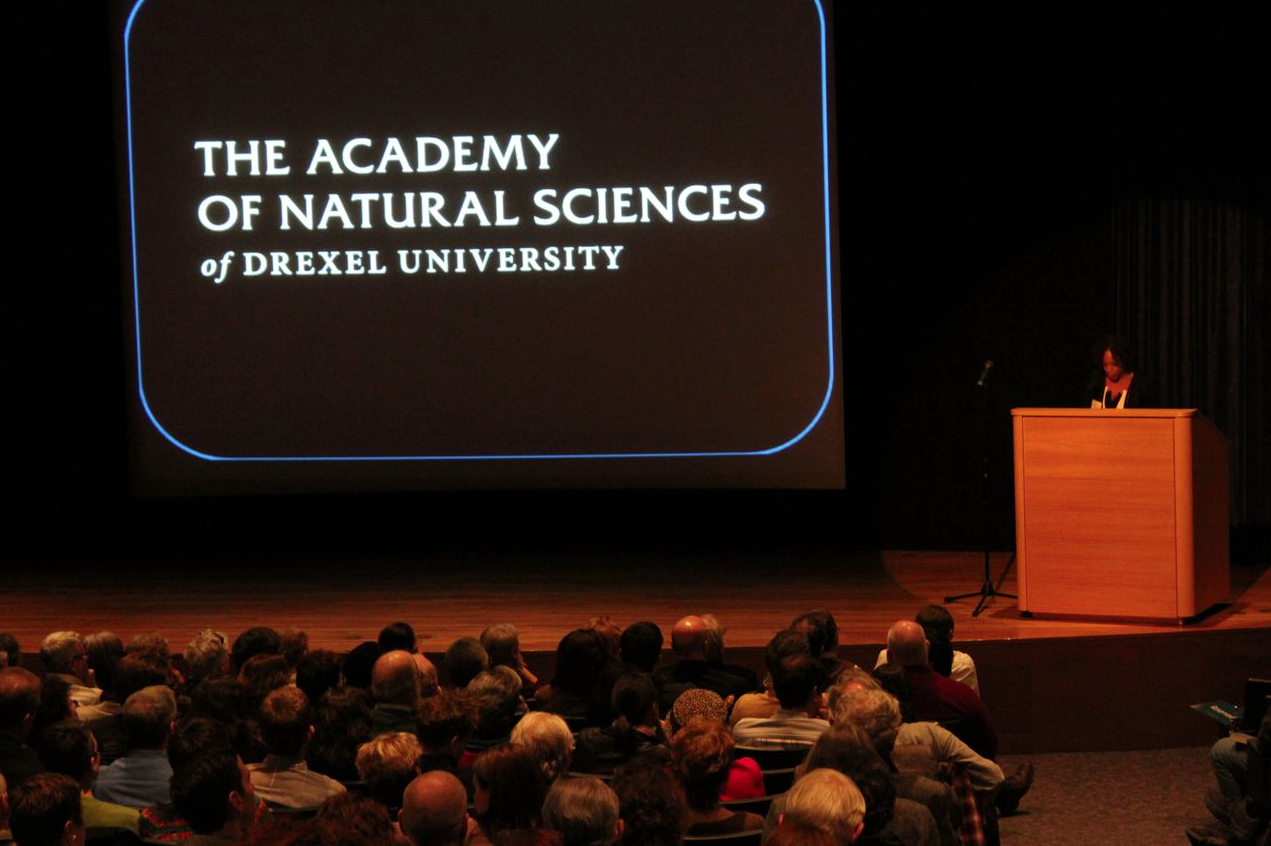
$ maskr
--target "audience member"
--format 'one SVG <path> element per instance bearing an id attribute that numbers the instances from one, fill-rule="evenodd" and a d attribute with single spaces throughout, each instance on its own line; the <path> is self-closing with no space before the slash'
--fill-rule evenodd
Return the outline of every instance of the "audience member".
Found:
<path id="1" fill-rule="evenodd" d="M 88 706 L 80 712 L 80 717 L 92 731 L 98 742 L 103 765 L 109 765 L 128 751 L 128 742 L 121 715 L 123 702 L 134 693 L 147 687 L 166 684 L 167 678 L 167 666 L 146 654 L 125 654 L 116 662 L 112 686 L 104 691 L 102 700 L 96 706 Z"/>
<path id="2" fill-rule="evenodd" d="M 109 696 L 114 687 L 115 670 L 118 663 L 125 655 L 124 645 L 118 635 L 108 631 L 103 631 L 87 635 L 84 639 L 84 645 L 88 667 L 96 684 L 102 690 L 102 700 Z M 92 709 L 101 705 L 100 700 L 96 706 L 85 706 L 79 709 L 80 719 L 86 721 L 100 715 Z"/>
<path id="3" fill-rule="evenodd" d="M 652 674 L 661 656 L 661 652 L 664 645 L 664 637 L 660 628 L 653 622 L 643 621 L 632 624 L 624 629 L 620 637 L 620 658 L 623 663 L 641 672 Z"/>
<path id="4" fill-rule="evenodd" d="M 188 643 L 183 652 L 185 667 L 185 690 L 190 693 L 203 679 L 228 673 L 230 668 L 230 644 L 227 636 L 222 632 L 209 628 L 203 630 Z"/>
<path id="5" fill-rule="evenodd" d="M 735 833 L 763 828 L 763 819 L 755 814 L 743 811 L 733 811 L 721 804 L 720 795 L 728 778 L 734 755 L 734 741 L 727 727 L 720 721 L 696 719 L 675 734 L 671 741 L 673 769 L 683 788 L 688 806 L 689 836 L 708 836 Z"/>
<path id="6" fill-rule="evenodd" d="M 56 674 L 47 674 L 41 678 L 40 703 L 31 726 L 29 737 L 34 741 L 40 732 L 48 726 L 71 719 L 78 719 L 77 707 L 70 694 L 71 686 L 64 675 Z"/>
<path id="7" fill-rule="evenodd" d="M 404 732 L 391 732 L 378 735 L 358 748 L 356 762 L 358 777 L 364 783 L 366 794 L 387 808 L 394 815 L 400 807 L 404 789 L 419 773 L 418 762 L 423 750 L 415 735 Z"/>
<path id="8" fill-rule="evenodd" d="M 956 681 L 964 683 L 979 695 L 980 691 L 977 671 L 973 660 L 966 653 L 953 649 L 954 618 L 943 605 L 925 605 L 917 613 L 914 620 L 923 630 L 929 644 L 928 657 L 933 670 Z M 878 654 L 875 669 L 887 663 L 887 650 L 885 646 Z"/>
<path id="9" fill-rule="evenodd" d="M 677 698 L 672 709 L 670 724 L 673 736 L 678 735 L 680 731 L 694 721 L 704 721 L 724 725 L 727 711 L 724 701 L 715 692 L 698 688 L 686 690 Z M 745 756 L 734 756 L 728 771 L 728 777 L 721 791 L 721 800 L 730 801 L 761 798 L 766 793 L 762 769 L 753 758 Z"/>
<path id="10" fill-rule="evenodd" d="M 341 680 L 341 670 L 339 657 L 332 650 L 319 650 L 308 651 L 301 659 L 296 669 L 296 686 L 304 692 L 313 706 L 317 705 L 321 698 L 327 691 L 340 686 Z"/>
<path id="11" fill-rule="evenodd" d="M 540 764 L 546 782 L 550 785 L 567 774 L 570 770 L 575 743 L 573 734 L 562 718 L 557 715 L 545 712 L 532 712 L 524 715 L 513 728 L 510 737 L 512 743 L 531 750 Z"/>
<path id="12" fill-rule="evenodd" d="M 256 811 L 254 788 L 246 766 L 231 750 L 221 748 L 200 754 L 175 772 L 171 782 L 172 803 L 195 834 L 185 842 L 189 846 L 228 846 L 237 842 L 253 823 Z"/>
<path id="13" fill-rule="evenodd" d="M 435 771 L 422 774 L 414 779 L 404 791 L 399 819 L 401 830 L 412 846 L 467 846 L 469 831 L 469 820 L 467 812 L 468 798 L 463 786 L 454 776 L 444 772 Z"/>
<path id="14" fill-rule="evenodd" d="M 622 839 L 624 824 L 620 816 L 618 795 L 599 778 L 591 777 L 560 779 L 552 785 L 547 794 L 542 813 L 544 826 L 560 834 L 563 846 L 614 846 Z"/>
<path id="15" fill-rule="evenodd" d="M 68 721 L 47 727 L 35 740 L 42 765 L 47 772 L 64 774 L 75 780 L 80 787 L 84 826 L 91 833 L 97 829 L 123 828 L 138 834 L 139 809 L 102 801 L 91 794 L 100 770 L 100 756 L 95 738 L 82 722 Z"/>
<path id="16" fill-rule="evenodd" d="M 760 693 L 748 693 L 741 696 L 735 701 L 730 712 L 729 723 L 735 726 L 738 721 L 745 718 L 771 718 L 781 706 L 772 688 L 772 677 L 775 669 L 785 657 L 801 654 L 807 655 L 811 654 L 808 638 L 804 632 L 791 628 L 777 633 L 769 641 L 765 648 L 764 659 L 767 675 L 764 681 L 764 691 Z"/>
<path id="17" fill-rule="evenodd" d="M 314 808 L 327 798 L 344 791 L 343 785 L 328 776 L 309 770 L 304 757 L 306 749 L 314 730 L 310 706 L 304 692 L 289 686 L 272 691 L 262 703 L 260 721 L 262 736 L 268 753 L 262 762 L 249 765 L 248 769 L 257 795 L 271 806 L 287 808 Z"/>
<path id="18" fill-rule="evenodd" d="M 234 676 L 213 676 L 202 681 L 194 690 L 188 711 L 188 716 L 207 717 L 221 721 L 230 729 L 233 740 L 233 748 L 245 762 L 256 763 L 262 760 L 267 753 L 260 731 L 258 706 L 254 702 L 253 693 Z"/>
<path id="19" fill-rule="evenodd" d="M 20 666 L 20 644 L 16 637 L 10 632 L 0 632 L 0 669 L 7 667 L 16 667 Z"/>
<path id="20" fill-rule="evenodd" d="M 818 716 L 821 708 L 822 664 L 809 654 L 795 654 L 783 658 L 773 670 L 773 689 L 781 707 L 769 718 L 743 718 L 734 725 L 733 732 L 736 741 L 743 746 L 777 746 L 785 748 L 810 747 L 830 723 Z"/>
<path id="21" fill-rule="evenodd" d="M 101 769 L 94 792 L 95 797 L 104 801 L 139 809 L 169 800 L 169 782 L 174 774 L 166 755 L 167 743 L 177 715 L 175 696 L 170 688 L 156 684 L 133 693 L 124 703 L 121 716 L 129 747 L 128 753 Z"/>
<path id="22" fill-rule="evenodd" d="M 842 773 L 828 769 L 815 769 L 804 774 L 785 795 L 785 807 L 778 826 L 785 825 L 787 821 L 807 825 L 830 834 L 839 845 L 853 843 L 861 835 L 866 808 L 864 798 L 853 781 Z"/>
<path id="23" fill-rule="evenodd" d="M 430 697 L 436 695 L 440 688 L 438 671 L 434 663 L 423 653 L 413 653 L 413 658 L 420 676 L 421 690 L 421 697 Z"/>
<path id="24" fill-rule="evenodd" d="M 343 782 L 358 780 L 356 758 L 358 747 L 371 737 L 372 707 L 369 695 L 358 687 L 331 689 L 320 699 L 314 713 L 314 733 L 306 753 L 306 761 L 312 770 Z"/>
<path id="25" fill-rule="evenodd" d="M 417 638 L 414 629 L 408 622 L 394 622 L 383 627 L 378 635 L 377 642 L 382 651 L 386 653 L 397 650 L 401 650 L 413 654 L 418 652 Z"/>
<path id="26" fill-rule="evenodd" d="M 276 655 L 280 652 L 281 644 L 281 639 L 277 631 L 269 627 L 261 626 L 247 628 L 235 640 L 231 650 L 231 672 L 236 675 L 240 673 L 246 662 L 256 655 Z"/>
<path id="27" fill-rule="evenodd" d="M 301 660 L 308 651 L 309 647 L 309 641 L 307 633 L 295 626 L 286 626 L 278 631 L 280 641 L 279 653 L 284 658 L 293 678 L 296 670 Z"/>
<path id="28" fill-rule="evenodd" d="M 419 762 L 421 772 L 440 770 L 454 775 L 464 781 L 465 787 L 471 794 L 471 770 L 459 771 L 459 762 L 468 740 L 476 726 L 476 706 L 466 691 L 444 689 L 435 696 L 422 701 L 418 714 L 418 730 L 417 735 L 424 750 Z"/>
<path id="29" fill-rule="evenodd" d="M 393 818 L 384 806 L 367 798 L 343 792 L 326 799 L 319 807 L 314 819 L 319 837 L 319 846 L 392 846 L 400 841 L 396 835 Z"/>
<path id="30" fill-rule="evenodd" d="M 292 672 L 282 654 L 257 654 L 247 659 L 238 672 L 238 679 L 248 691 L 253 713 L 258 710 L 267 695 L 274 690 L 289 684 L 292 679 Z"/>
<path id="31" fill-rule="evenodd" d="M 613 772 L 615 768 L 636 758 L 650 756 L 662 761 L 669 761 L 669 746 L 661 725 L 656 700 L 657 691 L 651 676 L 643 672 L 630 672 L 622 676 L 615 682 L 611 695 L 611 708 L 618 716 L 609 726 L 584 728 L 579 732 L 573 767 L 581 772 L 604 774 Z"/>
<path id="32" fill-rule="evenodd" d="M 473 767 L 474 790 L 473 807 L 481 835 L 492 844 L 498 835 L 508 830 L 538 827 L 546 792 L 546 784 L 537 760 L 530 750 L 507 743 L 489 750 L 475 760 Z"/>
<path id="33" fill-rule="evenodd" d="M 20 667 L 7 667 L 0 670 L 0 774 L 4 775 L 11 789 L 43 770 L 36 751 L 26 743 L 40 705 L 41 683 L 36 675 Z"/>
<path id="34" fill-rule="evenodd" d="M 850 662 L 844 661 L 838 656 L 838 631 L 836 619 L 826 609 L 817 608 L 799 615 L 792 622 L 790 628 L 802 632 L 807 636 L 810 653 L 822 663 L 827 685 L 834 683 L 843 671 L 858 668 Z"/>
<path id="35" fill-rule="evenodd" d="M 604 702 L 600 700 L 610 659 L 608 642 L 602 634 L 589 629 L 575 629 L 564 636 L 557 645 L 555 673 L 550 683 L 539 688 L 535 696 L 538 708 L 561 715 L 574 729 L 608 724 L 609 705 L 607 695 Z"/>
<path id="36" fill-rule="evenodd" d="M 67 682 L 72 700 L 78 705 L 93 705 L 101 699 L 101 691 L 92 680 L 87 661 L 87 655 L 81 635 L 73 631 L 52 632 L 44 638 L 40 647 L 40 657 L 45 676 L 56 676 Z"/>
<path id="37" fill-rule="evenodd" d="M 619 798 L 620 816 L 624 823 L 622 846 L 680 846 L 688 826 L 688 810 L 683 791 L 678 782 L 663 765 L 653 761 L 637 760 L 617 768 L 609 785 Z"/>
<path id="38" fill-rule="evenodd" d="M 9 793 L 9 823 L 12 835 L 19 846 L 74 846 L 85 842 L 85 828 L 83 822 L 79 788 L 74 780 L 66 775 L 53 773 L 39 773 L 12 787 Z"/>
<path id="39" fill-rule="evenodd" d="M 486 650 L 490 666 L 506 666 L 515 671 L 522 680 L 523 690 L 532 694 L 536 689 L 539 680 L 526 664 L 520 650 L 519 633 L 514 625 L 506 623 L 488 625 L 480 636 L 481 646 Z"/>
<path id="40" fill-rule="evenodd" d="M 521 681 L 514 671 L 505 666 L 497 666 L 479 674 L 468 683 L 467 692 L 477 707 L 477 726 L 467 742 L 464 753 L 460 760 L 460 768 L 470 767 L 474 759 L 488 749 L 509 741 L 512 729 L 527 709 L 520 694 Z"/>
<path id="41" fill-rule="evenodd" d="M 677 696 L 690 686 L 712 690 L 725 698 L 738 696 L 759 689 L 759 684 L 753 673 L 746 671 L 747 675 L 739 675 L 734 668 L 726 668 L 723 662 L 723 628 L 713 619 L 695 615 L 685 617 L 676 622 L 671 635 L 672 648 L 678 659 L 674 664 L 660 668 L 655 674 L 655 680 L 662 692 L 660 704 L 667 712 Z"/>
<path id="42" fill-rule="evenodd" d="M 464 689 L 479 674 L 489 669 L 489 657 L 477 638 L 469 637 L 462 637 L 455 640 L 446 650 L 443 661 L 447 678 L 451 687 L 458 689 Z"/>
<path id="43" fill-rule="evenodd" d="M 374 663 L 371 690 L 375 703 L 372 713 L 372 733 L 376 735 L 391 732 L 403 732 L 414 733 L 417 729 L 416 713 L 421 699 L 421 681 L 418 668 L 411 654 L 403 650 L 394 650 L 385 653 Z"/>
<path id="44" fill-rule="evenodd" d="M 373 668 L 375 663 L 385 651 L 374 641 L 364 641 L 346 653 L 342 668 L 345 685 L 361 689 L 369 693 L 371 685 Z"/>
<path id="45" fill-rule="evenodd" d="M 204 717 L 186 718 L 179 723 L 169 737 L 167 756 L 174 775 L 205 753 L 216 750 L 225 750 L 233 754 L 232 737 L 230 729 L 218 720 Z M 170 800 L 166 802 L 157 803 L 140 811 L 139 832 L 146 841 L 179 842 L 187 839 L 193 834 L 188 824 Z M 264 803 L 258 803 L 261 811 Z"/>

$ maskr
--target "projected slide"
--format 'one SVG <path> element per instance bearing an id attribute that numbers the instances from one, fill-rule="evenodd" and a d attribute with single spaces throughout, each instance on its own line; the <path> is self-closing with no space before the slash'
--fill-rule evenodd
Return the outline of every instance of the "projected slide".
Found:
<path id="1" fill-rule="evenodd" d="M 134 471 L 143 489 L 236 490 L 274 479 L 276 489 L 570 485 L 835 487 L 843 484 L 829 60 L 824 10 L 817 0 L 430 1 L 146 0 L 120 5 L 116 15 L 125 287 L 134 338 Z"/>

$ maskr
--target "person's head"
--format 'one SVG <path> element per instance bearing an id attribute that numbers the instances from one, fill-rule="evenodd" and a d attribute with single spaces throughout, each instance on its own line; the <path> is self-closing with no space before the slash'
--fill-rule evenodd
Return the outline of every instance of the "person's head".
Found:
<path id="1" fill-rule="evenodd" d="M 345 791 L 329 797 L 320 805 L 314 818 L 321 844 L 368 846 L 391 846 L 395 842 L 392 817 L 384 806 L 368 798 Z"/>
<path id="2" fill-rule="evenodd" d="M 659 659 L 664 643 L 664 637 L 660 628 L 654 622 L 643 621 L 630 624 L 620 635 L 620 655 L 623 662 L 633 666 L 646 673 L 652 673 Z"/>
<path id="3" fill-rule="evenodd" d="M 705 657 L 707 641 L 707 627 L 702 617 L 695 615 L 690 615 L 682 618 L 674 624 L 671 637 L 672 649 L 677 655 L 688 658 L 701 658 Z"/>
<path id="4" fill-rule="evenodd" d="M 232 750 L 221 748 L 200 754 L 173 773 L 170 788 L 172 803 L 193 831 L 197 834 L 211 834 L 224 831 L 241 831 L 250 825 L 255 813 L 254 788 L 248 771 L 240 759 Z"/>
<path id="5" fill-rule="evenodd" d="M 87 657 L 81 636 L 75 631 L 60 631 L 51 633 L 44 638 L 40 647 L 40 656 L 45 672 L 72 675 L 83 679 L 87 670 Z"/>
<path id="6" fill-rule="evenodd" d="M 915 616 L 915 621 L 923 630 L 928 640 L 933 642 L 937 640 L 951 641 L 954 633 L 954 620 L 947 608 L 942 605 L 929 604 L 922 607 Z"/>
<path id="7" fill-rule="evenodd" d="M 771 830 L 762 842 L 762 846 L 843 846 L 830 833 L 803 822 L 792 820 L 785 820 Z"/>
<path id="8" fill-rule="evenodd" d="M 710 614 L 705 614 L 700 617 L 705 628 L 703 647 L 705 658 L 710 661 L 717 661 L 722 660 L 724 645 L 724 636 L 727 630 L 715 616 Z"/>
<path id="9" fill-rule="evenodd" d="M 863 749 L 867 750 L 872 754 L 876 754 L 872 737 L 860 726 L 849 723 L 835 723 L 818 737 L 803 763 L 796 769 L 799 774 L 822 768 L 848 772 L 847 765 L 855 759 L 858 750 Z"/>
<path id="10" fill-rule="evenodd" d="M 284 686 L 271 692 L 265 697 L 260 710 L 260 727 L 263 740 L 268 751 L 272 754 L 289 757 L 301 757 L 312 732 L 312 714 L 307 695 L 297 687 Z"/>
<path id="11" fill-rule="evenodd" d="M 418 649 L 415 631 L 409 623 L 399 621 L 391 623 L 382 628 L 378 635 L 377 643 L 385 653 L 397 650 L 401 650 L 414 654 Z"/>
<path id="12" fill-rule="evenodd" d="M 683 787 L 688 805 L 693 811 L 706 812 L 714 810 L 719 804 L 721 791 L 727 780 L 734 755 L 734 743 L 730 730 L 720 722 L 699 719 L 691 722 L 675 734 L 671 741 L 672 761 L 675 773 Z"/>
<path id="13" fill-rule="evenodd" d="M 167 753 L 169 764 L 175 772 L 204 753 L 217 749 L 233 750 L 233 734 L 229 726 L 218 720 L 206 717 L 193 717 L 180 721 L 172 732 L 168 742 Z"/>
<path id="14" fill-rule="evenodd" d="M 770 677 L 775 674 L 780 664 L 785 658 L 796 655 L 810 655 L 811 651 L 808 637 L 806 633 L 794 628 L 788 628 L 777 633 L 770 639 L 765 648 L 764 658 L 765 666 Z"/>
<path id="15" fill-rule="evenodd" d="M 619 798 L 620 815 L 624 822 L 623 846 L 679 846 L 688 827 L 688 809 L 680 783 L 658 762 L 637 760 L 616 769 L 609 785 Z"/>
<path id="16" fill-rule="evenodd" d="M 865 803 L 862 835 L 876 835 L 889 823 L 894 815 L 897 792 L 889 767 L 877 753 L 865 746 L 855 746 L 844 750 L 837 758 L 834 769 L 848 776 L 862 793 Z"/>
<path id="17" fill-rule="evenodd" d="M 83 824 L 80 787 L 71 777 L 57 773 L 43 773 L 31 777 L 11 788 L 9 794 L 9 822 L 11 831 L 19 846 L 68 846 L 85 843 L 85 830 Z"/>
<path id="18" fill-rule="evenodd" d="M 607 651 L 607 661 L 615 661 L 619 659 L 620 641 L 622 629 L 609 615 L 601 615 L 590 618 L 582 628 L 592 631 L 601 636 Z"/>
<path id="19" fill-rule="evenodd" d="M 257 654 L 248 659 L 240 668 L 238 678 L 246 687 L 251 695 L 252 701 L 258 705 L 272 691 L 290 683 L 291 670 L 282 654 Z"/>
<path id="20" fill-rule="evenodd" d="M 490 665 L 489 657 L 477 638 L 469 637 L 462 637 L 455 640 L 446 650 L 443 661 L 447 677 L 451 686 L 457 688 L 466 688 L 469 682 L 480 673 L 488 669 Z"/>
<path id="21" fill-rule="evenodd" d="M 548 784 L 554 782 L 569 771 L 574 747 L 573 735 L 568 725 L 560 716 L 547 712 L 532 712 L 524 715 L 512 730 L 511 739 L 513 744 L 531 749 L 539 763 Z"/>
<path id="22" fill-rule="evenodd" d="M 232 672 L 237 674 L 247 662 L 251 658 L 257 655 L 277 655 L 281 648 L 281 639 L 277 631 L 272 628 L 263 626 L 249 627 L 237 637 L 232 647 L 231 654 Z"/>
<path id="23" fill-rule="evenodd" d="M 670 721 L 672 732 L 677 734 L 694 720 L 705 720 L 711 722 L 722 723 L 727 716 L 727 708 L 725 702 L 716 692 L 702 688 L 691 688 L 678 695 L 671 710 Z"/>
<path id="24" fill-rule="evenodd" d="M 473 764 L 474 810 L 483 830 L 490 839 L 503 830 L 534 827 L 538 823 L 546 793 L 546 783 L 536 758 L 531 750 L 512 744 L 504 744 L 493 748 L 478 756 Z"/>
<path id="25" fill-rule="evenodd" d="M 928 658 L 928 642 L 921 626 L 911 621 L 899 621 L 890 628 L 887 637 L 887 647 L 888 661 L 905 666 L 926 666 Z"/>
<path id="26" fill-rule="evenodd" d="M 448 754 L 457 759 L 465 744 L 475 729 L 477 718 L 476 705 L 466 691 L 443 689 L 435 696 L 422 700 L 417 712 L 417 734 L 426 753 L 434 754 Z"/>
<path id="27" fill-rule="evenodd" d="M 372 681 L 372 672 L 375 663 L 384 651 L 376 641 L 364 641 L 345 654 L 342 670 L 346 686 L 359 688 L 369 692 Z"/>
<path id="28" fill-rule="evenodd" d="M 651 675 L 643 672 L 624 673 L 615 682 L 609 698 L 612 712 L 632 726 L 656 724 L 658 715 L 656 703 L 657 691 Z"/>
<path id="29" fill-rule="evenodd" d="M 66 676 L 59 674 L 48 674 L 41 678 L 40 704 L 31 727 L 31 737 L 35 736 L 47 726 L 66 720 L 78 717 L 77 708 L 71 697 L 71 685 Z"/>
<path id="30" fill-rule="evenodd" d="M 477 707 L 478 717 L 477 734 L 487 738 L 504 736 L 510 732 L 518 717 L 524 710 L 521 694 L 521 679 L 515 671 L 505 666 L 497 666 L 480 673 L 469 682 L 466 689 Z"/>
<path id="31" fill-rule="evenodd" d="M 772 673 L 773 691 L 783 709 L 804 709 L 811 708 L 822 685 L 823 670 L 819 661 L 809 654 L 794 654 L 783 658 Z"/>
<path id="32" fill-rule="evenodd" d="M 826 609 L 815 609 L 799 615 L 791 622 L 791 628 L 806 633 L 808 640 L 809 650 L 814 657 L 834 654 L 838 647 L 838 632 L 836 620 Z"/>
<path id="33" fill-rule="evenodd" d="M 358 747 L 355 764 L 359 778 L 365 783 L 368 792 L 374 799 L 393 811 L 401 806 L 403 790 L 418 773 L 418 762 L 424 751 L 415 735 L 404 732 L 389 732 L 377 736 Z"/>
<path id="34" fill-rule="evenodd" d="M 1126 339 L 1114 334 L 1105 337 L 1095 347 L 1095 359 L 1109 381 L 1116 382 L 1126 373 L 1133 373 L 1137 365 L 1136 357 L 1132 348 Z"/>
<path id="35" fill-rule="evenodd" d="M 288 667 L 294 672 L 300 661 L 307 652 L 309 647 L 309 641 L 307 633 L 294 626 L 286 626 L 278 631 L 280 642 L 279 651 L 286 661 Z"/>
<path id="36" fill-rule="evenodd" d="M 807 773 L 797 780 L 787 793 L 783 812 L 780 818 L 781 826 L 788 822 L 801 823 L 831 834 L 839 844 L 848 844 L 857 839 L 863 828 L 863 820 L 866 808 L 864 797 L 851 779 L 838 771 L 827 769 L 816 769 Z"/>
<path id="37" fill-rule="evenodd" d="M 0 668 L 9 667 L 15 667 L 19 666 L 20 658 L 20 645 L 18 639 L 11 632 L 0 632 Z"/>
<path id="38" fill-rule="evenodd" d="M 455 776 L 443 771 L 431 771 L 413 779 L 404 791 L 399 818 L 401 830 L 413 846 L 463 846 L 467 835 L 467 795 L 464 786 Z"/>
<path id="39" fill-rule="evenodd" d="M 149 632 L 136 635 L 129 642 L 126 647 L 126 653 L 149 655 L 166 667 L 170 666 L 171 658 L 170 644 L 166 637 L 158 632 Z"/>
<path id="40" fill-rule="evenodd" d="M 575 629 L 564 636 L 558 644 L 556 652 L 556 670 L 551 684 L 554 689 L 577 696 L 593 696 L 609 662 L 609 648 L 605 637 L 596 631 L 587 629 Z"/>
<path id="41" fill-rule="evenodd" d="M 211 628 L 203 630 L 188 643 L 183 652 L 187 681 L 194 683 L 215 674 L 228 672 L 230 660 L 230 646 L 227 635 Z"/>
<path id="42" fill-rule="evenodd" d="M 421 681 L 418 668 L 411 654 L 404 650 L 392 650 L 381 655 L 374 664 L 372 675 L 371 692 L 377 703 L 404 706 L 414 709 L 419 705 L 421 690 Z"/>
<path id="43" fill-rule="evenodd" d="M 177 713 L 175 695 L 171 689 L 163 685 L 153 685 L 144 688 L 129 696 L 123 704 L 121 711 L 121 721 L 130 746 L 134 750 L 164 749 Z"/>
<path id="44" fill-rule="evenodd" d="M 435 665 L 425 654 L 416 652 L 412 656 L 420 677 L 421 691 L 421 696 L 428 697 L 435 696 L 439 689 L 439 674 Z"/>
<path id="45" fill-rule="evenodd" d="M 126 652 L 119 636 L 112 632 L 103 631 L 87 635 L 84 639 L 84 644 L 88 666 L 93 672 L 97 685 L 105 692 L 113 691 L 115 670 L 118 662 Z"/>
<path id="46" fill-rule="evenodd" d="M 332 650 L 319 650 L 308 651 L 301 659 L 296 669 L 296 686 L 304 692 L 312 704 L 316 704 L 325 692 L 340 685 L 341 673 L 339 657 Z"/>
<path id="47" fill-rule="evenodd" d="M 146 687 L 165 684 L 168 674 L 168 665 L 150 654 L 128 653 L 121 656 L 115 666 L 114 681 L 111 693 L 115 701 L 122 702 L 134 693 Z"/>
<path id="48" fill-rule="evenodd" d="M 369 694 L 360 688 L 347 687 L 330 689 L 319 700 L 314 712 L 314 733 L 306 752 L 306 760 L 312 769 L 339 780 L 349 781 L 358 779 L 355 762 L 357 748 L 370 734 L 372 723 L 372 710 Z"/>
<path id="49" fill-rule="evenodd" d="M 888 755 L 895 742 L 896 732 L 901 723 L 900 707 L 895 697 L 881 689 L 852 687 L 840 690 L 837 695 L 831 697 L 831 716 L 836 724 L 852 724 L 860 727 L 870 736 L 876 749 Z"/>
<path id="50" fill-rule="evenodd" d="M 7 667 L 0 670 L 0 732 L 23 740 L 29 733 L 40 704 L 41 684 L 39 677 L 29 671 L 19 667 Z"/>
<path id="51" fill-rule="evenodd" d="M 35 747 L 44 771 L 70 776 L 83 789 L 89 788 L 95 780 L 100 763 L 96 741 L 86 726 L 78 721 L 66 721 L 47 726 L 35 739 Z"/>
<path id="52" fill-rule="evenodd" d="M 480 643 L 487 653 L 490 666 L 507 666 L 517 671 L 523 663 L 520 651 L 519 633 L 516 627 L 509 623 L 498 623 L 485 627 L 480 636 Z"/>
<path id="53" fill-rule="evenodd" d="M 543 825 L 561 835 L 564 846 L 612 846 L 622 839 L 623 829 L 617 794 L 598 777 L 579 777 L 559 780 L 549 789 L 543 808 Z"/>

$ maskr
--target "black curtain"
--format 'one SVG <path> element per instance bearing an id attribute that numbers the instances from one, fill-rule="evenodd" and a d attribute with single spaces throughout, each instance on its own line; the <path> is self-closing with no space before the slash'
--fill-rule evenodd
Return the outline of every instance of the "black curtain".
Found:
<path id="1" fill-rule="evenodd" d="M 1115 330 L 1130 339 L 1139 354 L 1140 366 L 1156 380 L 1161 407 L 1198 408 L 1230 439 L 1231 517 L 1234 526 L 1271 526 L 1271 417 L 1271 354 L 1267 338 L 1269 286 L 1271 275 L 1271 218 L 1261 209 L 1230 200 L 1181 198 L 1151 198 L 1125 201 L 1114 206 L 1112 218 L 1116 285 Z"/>

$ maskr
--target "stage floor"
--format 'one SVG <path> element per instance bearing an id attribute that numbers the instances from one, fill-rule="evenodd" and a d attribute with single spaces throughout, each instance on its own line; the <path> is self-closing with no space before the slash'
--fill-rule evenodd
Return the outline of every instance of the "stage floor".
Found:
<path id="1" fill-rule="evenodd" d="M 594 616 L 607 615 L 620 625 L 651 619 L 668 633 L 675 620 L 689 613 L 713 613 L 726 625 L 728 648 L 760 648 L 799 612 L 822 606 L 836 615 L 843 647 L 880 645 L 893 621 L 912 618 L 919 606 L 980 588 L 984 576 L 982 552 L 899 552 L 827 554 L 662 553 L 610 555 L 572 552 L 515 557 L 465 556 L 323 560 L 161 559 L 103 566 L 73 562 L 59 566 L 13 562 L 6 569 L 0 601 L 0 629 L 14 632 L 27 652 L 35 652 L 44 635 L 54 630 L 114 631 L 124 638 L 155 630 L 168 637 L 176 653 L 201 629 L 212 626 L 233 636 L 251 625 L 296 626 L 309 634 L 311 647 L 342 651 L 376 636 L 382 625 L 399 619 L 413 624 L 427 653 L 440 652 L 458 636 L 477 635 L 488 622 L 511 622 L 519 627 L 524 652 L 551 652 L 563 634 Z M 951 603 L 958 643 L 1179 632 L 1179 626 L 1076 620 L 1021 619 L 1015 600 L 996 596 L 979 617 L 970 616 L 978 597 Z M 1266 563 L 1232 569 L 1232 604 L 1185 628 L 1188 632 L 1271 628 L 1271 570 Z M 1000 552 L 990 560 L 995 584 L 1011 557 Z M 999 590 L 1015 594 L 1015 572 L 1012 566 Z"/>

